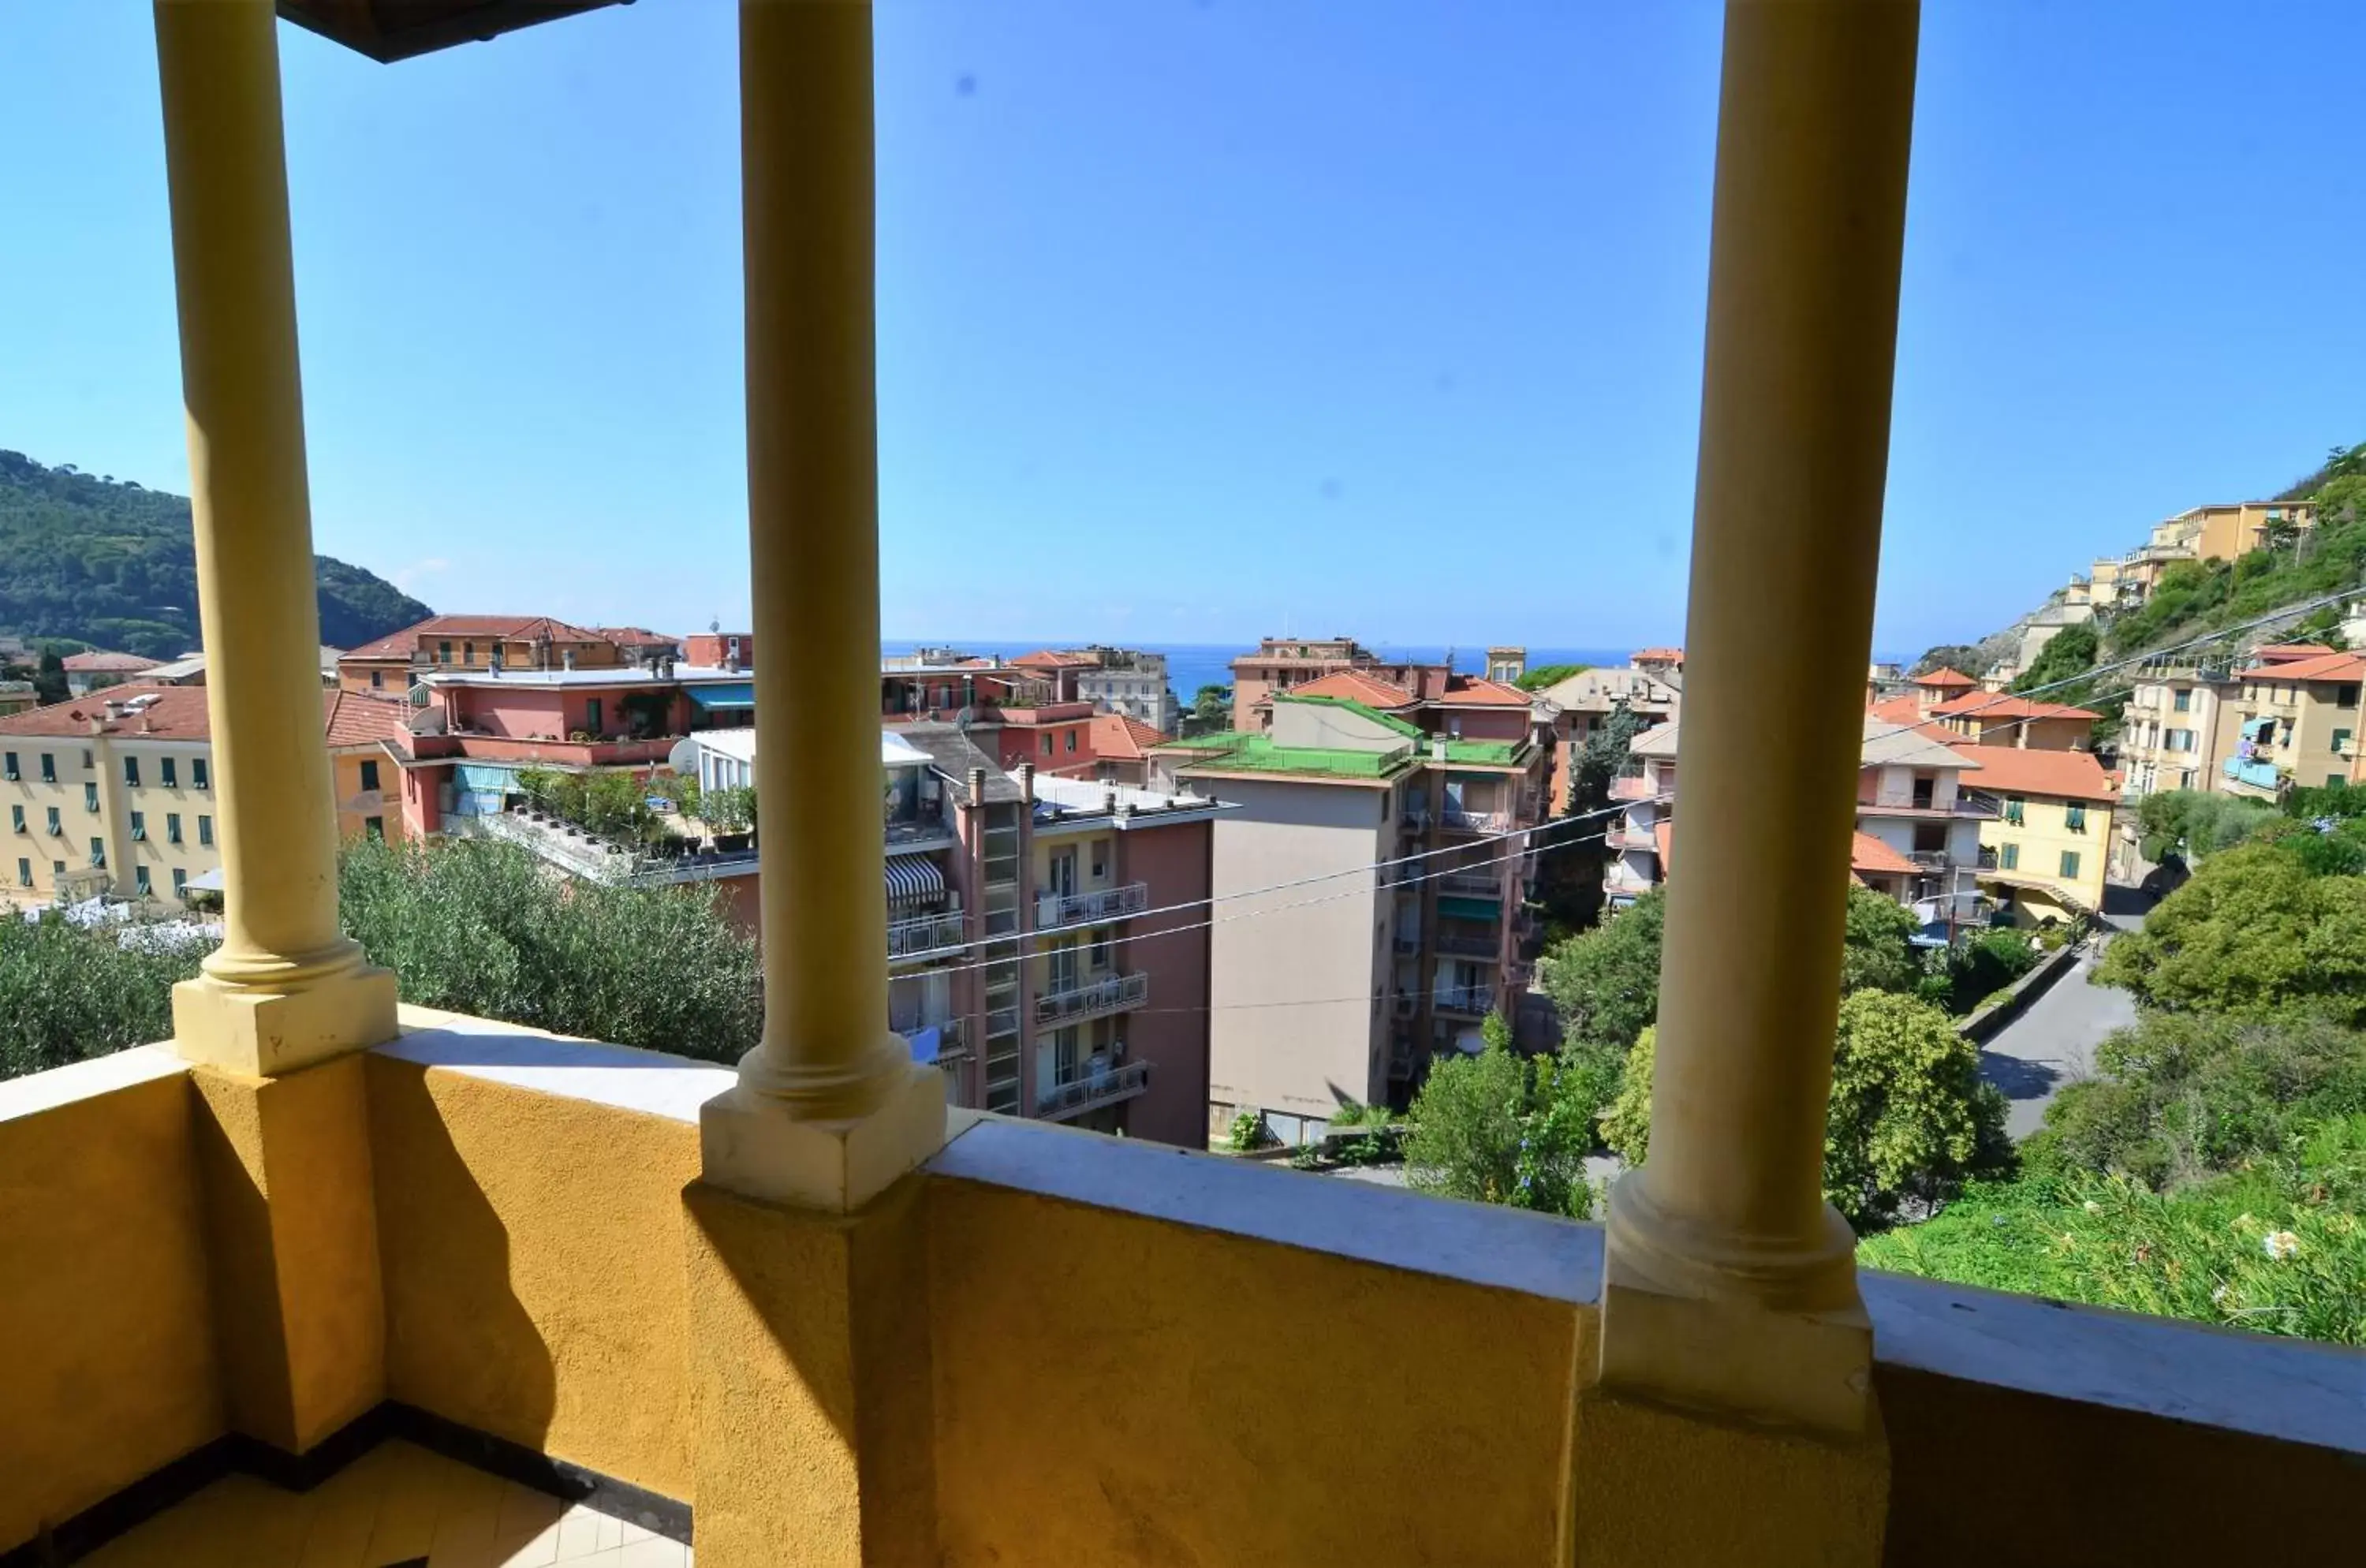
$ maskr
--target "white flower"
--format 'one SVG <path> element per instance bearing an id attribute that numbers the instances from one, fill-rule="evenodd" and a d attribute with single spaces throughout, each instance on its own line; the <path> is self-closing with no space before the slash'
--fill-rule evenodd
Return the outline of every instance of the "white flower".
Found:
<path id="1" fill-rule="evenodd" d="M 2268 1257 L 2276 1261 L 2287 1260 L 2297 1255 L 2300 1247 L 2299 1238 L 2290 1229 L 2269 1233 L 2263 1239 L 2263 1247 Z"/>
<path id="2" fill-rule="evenodd" d="M 2101 1206 L 2098 1201 L 2089 1200 L 2084 1202 L 2083 1207 L 2085 1212 L 2091 1214 L 2101 1213 Z"/>
<path id="3" fill-rule="evenodd" d="M 2214 1288 L 2211 1293 L 2211 1299 L 2214 1304 L 2222 1303 L 2228 1292 L 2228 1287 L 2222 1283 Z"/>

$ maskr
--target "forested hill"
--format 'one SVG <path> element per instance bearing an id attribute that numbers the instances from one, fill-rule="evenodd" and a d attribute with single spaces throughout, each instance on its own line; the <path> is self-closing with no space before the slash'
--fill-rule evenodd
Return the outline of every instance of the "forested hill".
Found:
<path id="1" fill-rule="evenodd" d="M 79 472 L 72 465 L 51 468 L 17 452 L 0 449 L 0 633 L 77 639 L 103 648 L 168 659 L 199 646 L 190 502 L 182 496 Z M 321 555 L 315 562 L 322 642 L 351 649 L 429 616 L 430 608 L 369 571 Z"/>

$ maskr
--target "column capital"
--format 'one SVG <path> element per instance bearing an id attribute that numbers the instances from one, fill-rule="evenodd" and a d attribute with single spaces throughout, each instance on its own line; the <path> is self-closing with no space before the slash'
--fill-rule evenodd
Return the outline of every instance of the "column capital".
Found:
<path id="1" fill-rule="evenodd" d="M 944 1076 L 939 1068 L 907 1063 L 890 1083 L 883 1099 L 865 1113 L 843 1120 L 813 1120 L 801 1116 L 789 1104 L 758 1090 L 744 1081 L 701 1107 L 702 1179 L 711 1186 L 764 1201 L 843 1214 L 859 1211 L 943 1146 L 947 1109 Z"/>

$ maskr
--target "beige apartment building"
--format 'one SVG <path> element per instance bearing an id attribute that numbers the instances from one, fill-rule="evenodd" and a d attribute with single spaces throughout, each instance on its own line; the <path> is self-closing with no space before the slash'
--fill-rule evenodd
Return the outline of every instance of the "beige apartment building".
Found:
<path id="1" fill-rule="evenodd" d="M 2146 671 L 2132 685 L 2123 720 L 2119 755 L 2124 776 L 2123 797 L 2130 801 L 2158 792 L 2214 788 L 2234 745 L 2240 685 L 2224 670 L 2184 665 Z"/>
<path id="2" fill-rule="evenodd" d="M 2220 787 L 2233 794 L 2273 800 L 2287 787 L 2351 783 L 2357 775 L 2360 685 L 2366 685 L 2366 656 L 2327 651 L 2314 655 L 2258 663 L 2238 672 L 2232 747 L 2220 769 Z"/>
<path id="3" fill-rule="evenodd" d="M 1217 905 L 1211 948 L 1209 1119 L 1219 1132 L 1241 1111 L 1256 1111 L 1285 1143 L 1316 1136 L 1344 1101 L 1403 1105 L 1436 1053 L 1477 1049 L 1482 1022 L 1491 1012 L 1515 1019 L 1528 976 L 1532 932 L 1521 905 L 1533 865 L 1524 831 L 1540 820 L 1547 750 L 1533 737 L 1527 694 L 1464 676 L 1445 701 L 1422 701 L 1396 689 L 1390 712 L 1345 693 L 1376 683 L 1357 671 L 1271 699 L 1271 732 L 1200 737 L 1159 746 L 1152 756 L 1153 789 L 1187 785 L 1236 807 L 1216 822 L 1211 887 Z"/>
<path id="4" fill-rule="evenodd" d="M 126 684 L 0 719 L 0 800 L 6 804 L 8 852 L 0 855 L 7 902 L 26 908 L 104 896 L 175 903 L 186 894 L 220 886 L 207 691 L 201 687 Z M 404 705 L 348 693 L 322 692 L 323 737 L 331 754 L 341 833 L 401 834 L 401 812 L 389 807 L 398 763 L 383 744 L 401 728 Z"/>
<path id="5" fill-rule="evenodd" d="M 2274 534 L 2287 525 L 2303 532 L 2315 525 L 2315 506 L 2305 502 L 2259 502 L 2207 504 L 2191 509 L 2154 525 L 2146 544 L 2124 557 L 2097 558 L 2092 567 L 2090 593 L 2095 604 L 2130 606 L 2145 602 L 2168 569 L 2181 561 L 2231 560 L 2266 545 Z"/>
<path id="6" fill-rule="evenodd" d="M 1626 666 L 1589 668 L 1537 693 L 1551 730 L 1554 753 L 1550 771 L 1551 813 L 1557 816 L 1568 808 L 1575 755 L 1617 710 L 1624 708 L 1638 714 L 1647 728 L 1676 717 L 1681 706 L 1681 675 L 1673 664 L 1656 661 L 1651 669 L 1633 660 Z"/>

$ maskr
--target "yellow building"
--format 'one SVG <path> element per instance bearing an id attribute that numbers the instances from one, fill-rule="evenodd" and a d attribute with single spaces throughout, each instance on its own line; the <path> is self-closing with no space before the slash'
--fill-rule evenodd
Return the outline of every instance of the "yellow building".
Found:
<path id="1" fill-rule="evenodd" d="M 6 902 L 37 907 L 103 895 L 175 902 L 186 892 L 218 887 L 220 863 L 207 690 L 133 682 L 0 719 L 0 801 L 7 806 L 7 852 L 0 852 Z M 393 795 L 395 761 L 383 744 L 402 724 L 402 705 L 326 690 L 321 694 L 325 737 L 333 765 L 340 833 L 401 834 L 402 816 Z"/>
<path id="2" fill-rule="evenodd" d="M 2231 752 L 2221 764 L 2218 786 L 2233 794 L 2272 799 L 2287 787 L 2344 784 L 2354 778 L 2359 752 L 2361 685 L 2366 685 L 2366 657 L 2337 651 L 2281 658 L 2288 649 L 2261 649 L 2262 661 L 2236 673 L 2240 694 L 2232 700 L 2234 736 Z"/>
<path id="3" fill-rule="evenodd" d="M 732 1066 L 398 1006 L 394 978 L 340 934 L 332 772 L 318 750 L 317 625 L 274 7 L 267 0 L 163 0 L 155 9 L 201 615 L 208 626 L 226 937 L 173 998 L 173 1039 L 0 1085 L 0 1550 L 26 1561 L 659 1565 L 706 1567 L 1237 1563 L 1629 1568 L 2223 1562 L 2351 1561 L 2366 1528 L 2356 1351 L 1866 1271 L 1822 1183 L 1863 701 L 1887 456 L 1920 10 L 1897 0 L 1733 0 L 1724 29 L 1684 697 L 1687 852 L 1668 882 L 1650 1157 L 1615 1180 L 1599 1226 L 962 1111 L 889 1027 L 879 749 L 872 15 L 862 4 L 744 3 L 739 39 L 751 606 L 758 639 L 796 649 L 796 679 L 758 686 L 764 823 L 762 1038 Z M 279 3 L 305 25 L 388 59 L 557 15 L 559 6 Z M 1997 1458 L 2069 1484 L 1966 1489 Z"/>
<path id="4" fill-rule="evenodd" d="M 2107 773 L 2085 751 L 1969 745 L 1954 748 L 1980 770 L 1967 776 L 1983 803 L 1993 807 L 1996 815 L 1981 821 L 1978 881 L 2002 904 L 2011 906 L 2023 924 L 2067 919 L 2101 911 L 2117 791 Z"/>

